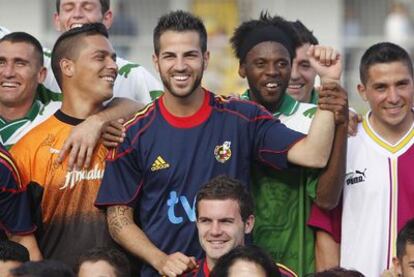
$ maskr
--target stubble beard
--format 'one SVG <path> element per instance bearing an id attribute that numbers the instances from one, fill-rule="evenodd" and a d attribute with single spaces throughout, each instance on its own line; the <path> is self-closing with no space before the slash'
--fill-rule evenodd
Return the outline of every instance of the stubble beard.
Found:
<path id="1" fill-rule="evenodd" d="M 190 89 L 189 89 L 187 93 L 181 94 L 174 90 L 173 85 L 172 87 L 171 82 L 168 81 L 168 77 L 161 75 L 161 80 L 164 86 L 169 92 L 169 93 L 175 97 L 180 98 L 186 98 L 192 95 L 195 91 L 201 84 L 202 79 L 203 75 L 203 71 L 201 71 L 199 75 L 198 75 Z M 204 68 L 204 64 L 203 63 L 202 68 Z"/>

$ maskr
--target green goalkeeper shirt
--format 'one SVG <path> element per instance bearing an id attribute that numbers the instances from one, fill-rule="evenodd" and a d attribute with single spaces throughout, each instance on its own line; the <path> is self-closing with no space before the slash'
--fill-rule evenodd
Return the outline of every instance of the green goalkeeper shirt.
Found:
<path id="1" fill-rule="evenodd" d="M 310 210 L 311 204 L 316 195 L 318 171 L 299 167 L 290 170 L 278 171 L 256 163 L 252 170 L 252 191 L 255 201 L 255 225 L 253 233 L 254 243 L 266 249 L 276 261 L 285 264 L 301 276 L 314 272 L 314 231 L 306 225 Z M 287 94 L 282 97 L 280 108 L 273 115 L 290 128 L 304 133 L 308 133 L 311 121 L 316 111 L 316 105 L 298 102 Z M 250 100 L 249 91 L 245 91 L 240 98 Z"/>

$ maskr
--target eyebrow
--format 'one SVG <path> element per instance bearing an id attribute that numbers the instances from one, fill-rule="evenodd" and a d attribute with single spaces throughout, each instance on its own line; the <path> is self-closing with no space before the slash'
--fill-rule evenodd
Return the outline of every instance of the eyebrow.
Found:
<path id="1" fill-rule="evenodd" d="M 15 57 L 11 59 L 11 60 L 15 62 L 19 62 L 30 63 L 30 61 L 26 59 L 19 57 Z M 3 56 L 0 56 L 0 60 L 4 61 L 8 59 L 7 58 Z"/>
<path id="2" fill-rule="evenodd" d="M 116 58 L 116 54 L 115 52 L 111 52 L 106 50 L 102 50 L 98 49 L 99 50 L 96 50 L 92 53 L 94 54 L 98 54 L 111 55 L 113 57 L 115 56 Z"/>
<path id="3" fill-rule="evenodd" d="M 201 53 L 197 50 L 190 50 L 183 53 L 184 56 L 190 54 L 197 54 L 197 55 Z M 177 53 L 173 51 L 164 51 L 166 52 L 161 52 L 160 55 L 177 55 Z"/>

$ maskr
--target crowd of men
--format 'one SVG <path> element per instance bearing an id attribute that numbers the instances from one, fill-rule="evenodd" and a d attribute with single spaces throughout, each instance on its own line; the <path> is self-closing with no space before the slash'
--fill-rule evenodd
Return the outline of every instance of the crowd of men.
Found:
<path id="1" fill-rule="evenodd" d="M 188 12 L 174 11 L 160 17 L 153 33 L 154 54 L 152 58 L 162 84 L 143 67 L 116 56 L 108 35 L 113 16 L 108 0 L 56 0 L 55 28 L 62 33 L 51 51 L 44 50 L 37 39 L 25 32 L 6 32 L 0 40 L 0 228 L 0 273 L 6 276 L 42 276 L 48 272 L 56 276 L 135 276 L 320 276 L 412 276 L 414 257 L 413 193 L 414 175 L 409 173 L 414 160 L 413 66 L 410 57 L 404 49 L 392 43 L 380 42 L 367 49 L 361 59 L 359 93 L 371 109 L 362 119 L 348 108 L 347 92 L 340 84 L 343 59 L 335 49 L 319 45 L 312 32 L 298 20 L 293 22 L 264 12 L 256 19 L 243 22 L 235 29 L 230 42 L 239 63 L 239 76 L 247 80 L 248 88 L 237 97 L 226 97 L 202 87 L 203 72 L 208 69 L 210 53 L 207 46 L 207 33 L 202 20 Z M 315 87 L 315 77 L 320 77 L 320 87 Z"/>

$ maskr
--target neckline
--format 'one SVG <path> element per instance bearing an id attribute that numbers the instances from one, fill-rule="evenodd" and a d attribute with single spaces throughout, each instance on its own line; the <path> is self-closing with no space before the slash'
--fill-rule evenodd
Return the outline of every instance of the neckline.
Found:
<path id="1" fill-rule="evenodd" d="M 193 115 L 186 117 L 179 117 L 174 115 L 168 111 L 164 104 L 164 96 L 159 97 L 158 105 L 160 109 L 161 114 L 168 123 L 174 127 L 179 128 L 192 128 L 197 126 L 203 123 L 210 116 L 212 109 L 210 102 L 212 96 L 209 91 L 203 89 L 204 93 L 204 97 L 203 102 L 200 108 Z"/>

